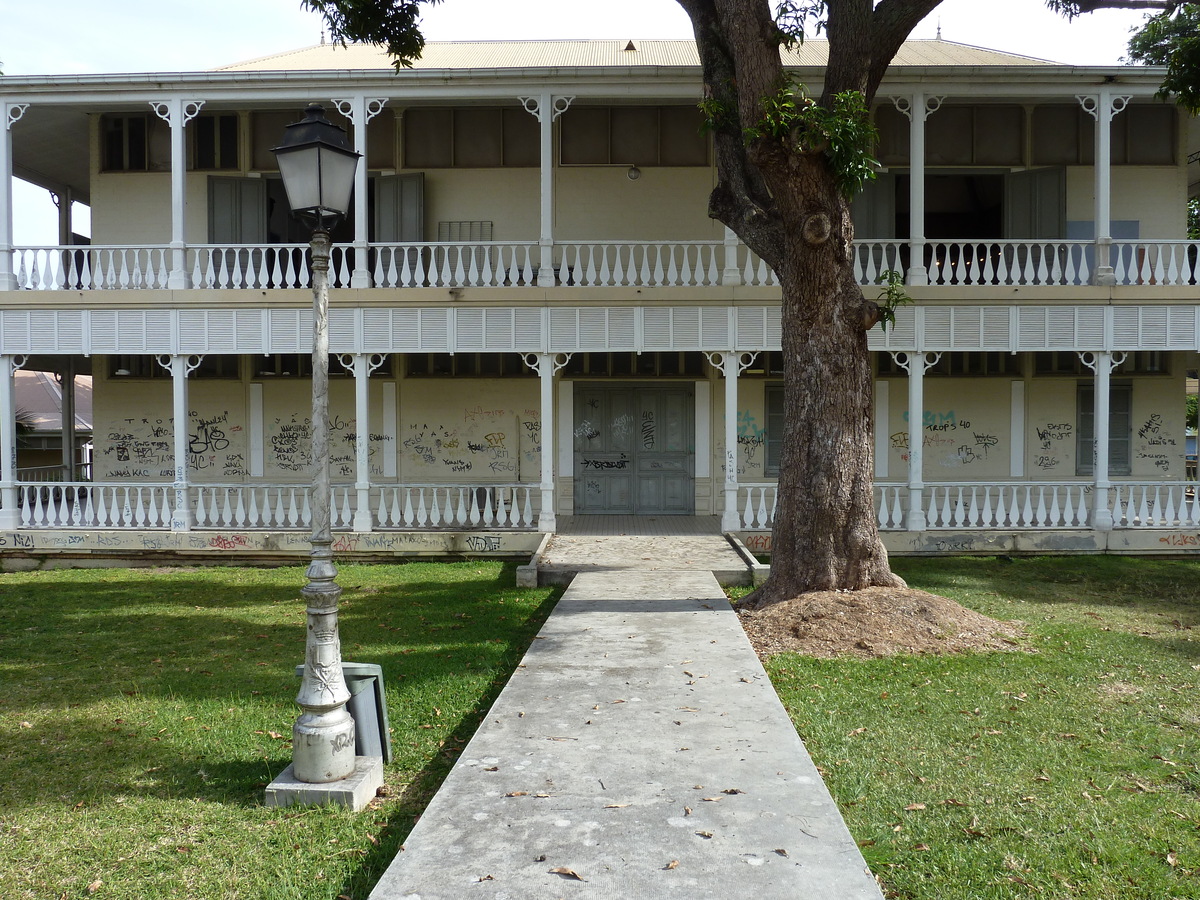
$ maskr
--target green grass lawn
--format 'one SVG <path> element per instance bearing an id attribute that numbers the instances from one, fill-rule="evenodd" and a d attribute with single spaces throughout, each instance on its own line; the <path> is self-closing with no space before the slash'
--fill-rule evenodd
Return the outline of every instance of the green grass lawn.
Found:
<path id="1" fill-rule="evenodd" d="M 558 593 L 551 589 L 516 589 L 511 564 L 477 563 L 342 567 L 341 639 L 345 659 L 382 665 L 396 758 L 386 771 L 388 796 L 360 815 L 333 808 L 263 808 L 264 786 L 288 764 L 299 681 L 292 672 L 305 653 L 302 569 L 83 570 L 0 575 L 0 898 L 63 898 L 365 898 L 547 616 Z"/>
<path id="2" fill-rule="evenodd" d="M 73 571 L 0 575 L 0 898 L 316 898 L 364 900 L 548 613 L 557 593 L 547 589 L 515 589 L 511 565 L 478 563 L 343 567 L 342 642 L 346 659 L 383 665 L 396 759 L 386 772 L 389 795 L 361 815 L 330 808 L 266 809 L 262 789 L 287 763 L 304 636 L 301 570 L 201 569 Z M 1159 900 L 1200 897 L 1200 562 L 1095 558 L 896 560 L 896 568 L 915 586 L 946 595 L 992 616 L 1025 623 L 1028 652 L 863 661 L 776 656 L 767 668 L 872 867 L 901 900 L 1024 898 Z"/>
<path id="3" fill-rule="evenodd" d="M 885 883 L 889 896 L 906 900 L 983 900 L 987 898 L 1076 898 L 1147 900 L 1200 897 L 1200 562 L 1093 557 L 1061 559 L 896 559 L 895 567 L 914 587 L 939 593 L 996 618 L 1025 622 L 1028 651 L 941 657 L 821 661 L 781 653 L 767 665 L 771 676 L 873 870 Z"/>

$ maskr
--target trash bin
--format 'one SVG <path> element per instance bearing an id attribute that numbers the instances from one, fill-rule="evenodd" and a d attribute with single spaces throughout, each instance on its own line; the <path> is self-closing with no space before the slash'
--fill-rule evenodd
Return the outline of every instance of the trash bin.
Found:
<path id="1" fill-rule="evenodd" d="M 351 696 L 347 704 L 347 709 L 355 723 L 355 752 L 357 756 L 371 756 L 382 757 L 385 763 L 392 761 L 392 753 L 387 711 L 384 695 L 382 669 L 378 664 L 359 663 L 343 661 L 342 666 L 344 677 Z M 302 678 L 304 669 L 303 664 L 296 666 L 296 675 Z"/>

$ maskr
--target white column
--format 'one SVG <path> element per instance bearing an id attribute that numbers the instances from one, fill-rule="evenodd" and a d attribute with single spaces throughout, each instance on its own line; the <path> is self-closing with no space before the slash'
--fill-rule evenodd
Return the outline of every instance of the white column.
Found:
<path id="1" fill-rule="evenodd" d="M 13 266 L 13 201 L 12 186 L 13 170 L 11 128 L 23 115 L 29 105 L 0 101 L 0 186 L 0 291 L 16 290 L 18 286 Z"/>
<path id="2" fill-rule="evenodd" d="M 190 531 L 191 519 L 188 476 L 189 440 L 188 376 L 199 365 L 201 358 L 197 356 L 172 355 L 158 357 L 158 364 L 171 373 L 173 397 L 172 405 L 173 413 L 174 481 L 174 504 L 171 527 L 173 532 Z"/>
<path id="3" fill-rule="evenodd" d="M 72 244 L 73 226 L 73 191 L 68 187 L 59 192 L 52 192 L 51 197 L 58 210 L 59 244 L 65 246 Z"/>
<path id="4" fill-rule="evenodd" d="M 150 101 L 150 105 L 156 114 L 170 125 L 171 149 L 171 258 L 167 287 L 172 290 L 188 289 L 191 285 L 186 256 L 186 179 L 187 175 L 186 126 L 200 111 L 206 101 L 200 100 L 183 100 L 177 96 L 165 101 Z"/>
<path id="5" fill-rule="evenodd" d="M 923 437 L 924 433 L 923 416 L 924 411 L 923 388 L 923 378 L 925 370 L 936 362 L 940 355 L 915 351 L 904 355 L 907 359 L 901 363 L 898 353 L 896 361 L 908 371 L 908 442 L 909 446 L 908 475 L 908 507 L 906 517 L 906 531 L 925 531 L 926 521 L 923 499 Z"/>
<path id="6" fill-rule="evenodd" d="M 875 478 L 880 479 L 887 478 L 889 474 L 890 428 L 890 381 L 881 379 L 875 381 L 874 392 L 874 448 Z"/>
<path id="7" fill-rule="evenodd" d="M 1011 385 L 1010 430 L 1011 439 L 1010 460 L 1010 477 L 1017 478 L 1024 477 L 1025 445 L 1025 383 L 1021 381 L 1013 381 Z"/>
<path id="8" fill-rule="evenodd" d="M 77 468 L 78 462 L 76 455 L 76 419 L 75 360 L 73 356 L 66 356 L 60 376 L 61 443 L 62 463 L 66 482 L 74 482 L 78 480 Z"/>
<path id="9" fill-rule="evenodd" d="M 1130 96 L 1115 96 L 1110 88 L 1100 87 L 1098 95 L 1077 95 L 1077 99 L 1085 111 L 1095 119 L 1094 162 L 1094 235 L 1096 254 L 1093 283 L 1100 285 L 1115 285 L 1115 277 L 1111 255 L 1111 124 L 1114 117 L 1125 109 Z"/>
<path id="10" fill-rule="evenodd" d="M 380 355 L 369 355 L 360 353 L 354 355 L 350 366 L 341 358 L 342 365 L 353 372 L 355 384 L 356 442 L 356 505 L 352 527 L 354 532 L 371 532 L 374 525 L 370 505 L 370 473 L 369 464 L 370 442 L 369 398 L 370 374 L 383 363 L 384 357 Z"/>
<path id="11" fill-rule="evenodd" d="M 555 448 L 553 379 L 555 374 L 567 363 L 570 355 L 562 354 L 541 353 L 524 356 L 526 365 L 538 372 L 540 387 L 541 444 L 540 455 L 540 479 L 541 501 L 538 527 L 540 532 L 551 533 L 557 529 L 554 471 L 554 458 Z"/>
<path id="12" fill-rule="evenodd" d="M 368 204 L 367 125 L 384 107 L 388 98 L 367 98 L 361 94 L 350 98 L 332 100 L 339 112 L 353 123 L 354 150 L 359 153 L 364 162 L 356 168 L 354 192 L 354 258 L 350 284 L 350 288 L 369 288 L 373 286 L 369 264 L 369 250 L 368 237 L 369 229 Z"/>
<path id="13" fill-rule="evenodd" d="M 740 530 L 741 524 L 738 506 L 737 441 L 738 376 L 742 368 L 739 354 L 730 351 L 722 354 L 721 366 L 724 378 L 724 444 L 725 452 L 724 471 L 724 507 L 721 526 L 724 532 Z"/>
<path id="14" fill-rule="evenodd" d="M 538 286 L 553 286 L 555 282 L 553 250 L 554 177 L 553 122 L 569 108 L 574 97 L 554 97 L 550 91 L 544 91 L 537 97 L 525 97 L 519 98 L 525 109 L 540 122 L 540 213 Z"/>
<path id="15" fill-rule="evenodd" d="M 723 267 L 721 275 L 721 284 L 735 286 L 743 284 L 743 278 L 738 258 L 740 246 L 740 240 L 732 230 L 726 226 L 724 230 L 723 250 L 724 254 Z"/>
<path id="16" fill-rule="evenodd" d="M 916 92 L 910 97 L 892 97 L 895 108 L 910 119 L 910 214 L 909 235 L 910 257 L 906 280 L 908 285 L 924 285 L 929 283 L 929 275 L 924 262 L 925 231 L 925 123 L 927 116 L 940 108 L 943 98 L 928 97 L 922 92 Z"/>
<path id="17" fill-rule="evenodd" d="M 570 354 L 532 353 L 523 356 L 524 364 L 539 374 L 541 431 L 540 472 L 541 507 L 539 517 L 539 532 L 553 533 L 557 529 L 554 455 L 556 451 L 554 391 L 554 376 L 569 362 Z"/>
<path id="18" fill-rule="evenodd" d="M 9 355 L 0 355 L 0 530 L 16 530 L 19 526 L 19 511 L 16 484 L 16 435 L 15 420 L 16 410 L 14 372 L 19 366 L 17 358 Z"/>
<path id="19" fill-rule="evenodd" d="M 1115 523 L 1110 505 L 1109 450 L 1110 433 L 1111 371 L 1125 359 L 1124 354 L 1107 351 L 1099 351 L 1094 353 L 1080 353 L 1080 360 L 1094 372 L 1093 451 L 1094 455 L 1093 476 L 1093 528 L 1098 531 L 1111 531 Z"/>

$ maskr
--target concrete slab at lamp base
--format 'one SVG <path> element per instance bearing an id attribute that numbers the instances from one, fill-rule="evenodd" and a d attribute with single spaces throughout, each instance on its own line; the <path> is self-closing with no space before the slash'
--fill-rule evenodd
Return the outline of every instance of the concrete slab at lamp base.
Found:
<path id="1" fill-rule="evenodd" d="M 383 761 L 381 757 L 371 756 L 357 756 L 355 760 L 355 770 L 351 775 L 328 783 L 309 783 L 296 780 L 291 763 L 265 790 L 265 803 L 266 807 L 283 807 L 293 805 L 338 805 L 347 807 L 356 812 L 361 811 L 376 795 L 378 789 L 383 783 Z"/>

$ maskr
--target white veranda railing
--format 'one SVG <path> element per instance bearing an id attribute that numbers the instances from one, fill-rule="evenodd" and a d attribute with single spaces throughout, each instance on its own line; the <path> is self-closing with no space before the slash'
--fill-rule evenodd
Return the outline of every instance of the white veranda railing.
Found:
<path id="1" fill-rule="evenodd" d="M 369 493 L 372 527 L 383 529 L 496 528 L 535 529 L 540 509 L 540 488 L 534 485 L 515 483 L 467 485 L 375 485 Z M 33 529 L 82 528 L 113 529 L 170 529 L 176 507 L 173 484 L 62 483 L 21 483 L 16 486 L 19 527 Z M 311 527 L 311 486 L 294 484 L 246 485 L 203 484 L 188 487 L 192 527 L 199 529 L 306 529 Z M 349 530 L 353 525 L 359 495 L 353 485 L 338 484 L 331 488 L 331 527 Z"/>

